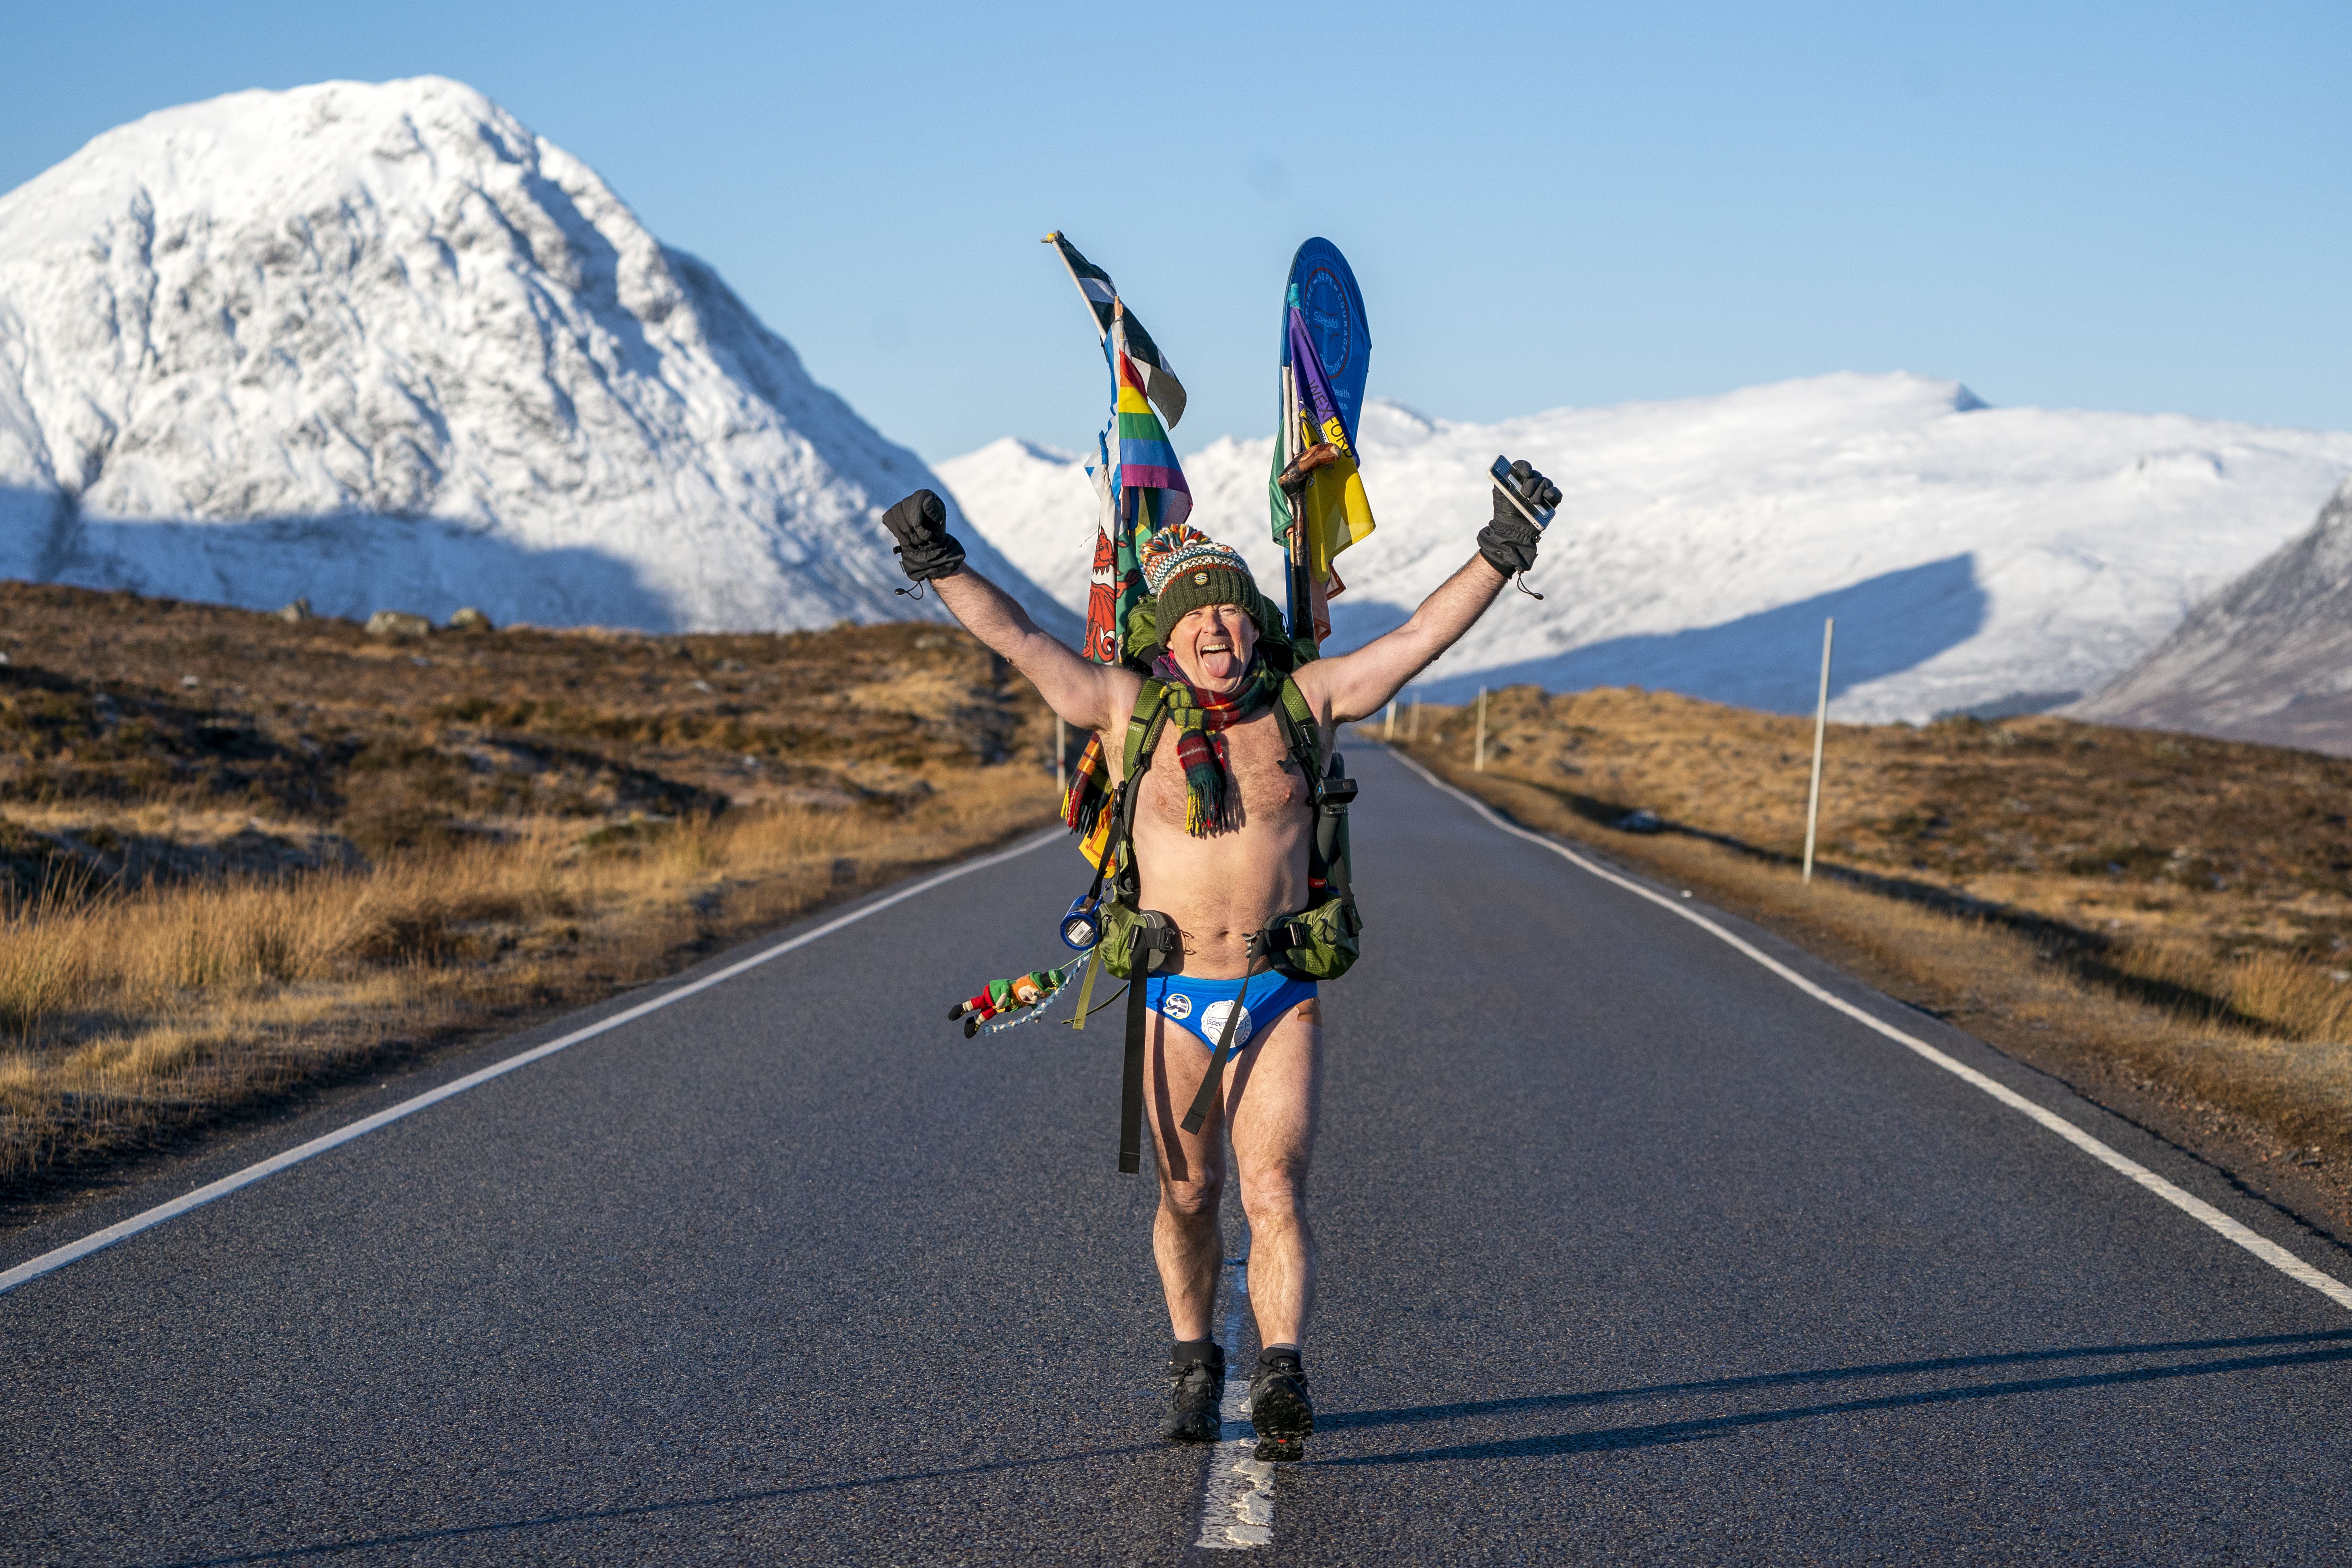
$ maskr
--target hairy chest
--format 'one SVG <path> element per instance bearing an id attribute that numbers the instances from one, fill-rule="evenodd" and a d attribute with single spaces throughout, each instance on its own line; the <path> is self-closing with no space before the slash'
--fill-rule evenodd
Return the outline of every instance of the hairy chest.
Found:
<path id="1" fill-rule="evenodd" d="M 1221 734 L 1230 768 L 1229 793 L 1238 787 L 1239 805 L 1234 818 L 1236 828 L 1255 822 L 1265 824 L 1305 811 L 1308 799 L 1307 782 L 1287 751 L 1278 721 L 1269 710 Z M 1139 812 L 1181 829 L 1186 817 L 1187 795 L 1182 768 L 1178 756 L 1179 730 L 1172 721 L 1163 731 L 1141 784 Z"/>

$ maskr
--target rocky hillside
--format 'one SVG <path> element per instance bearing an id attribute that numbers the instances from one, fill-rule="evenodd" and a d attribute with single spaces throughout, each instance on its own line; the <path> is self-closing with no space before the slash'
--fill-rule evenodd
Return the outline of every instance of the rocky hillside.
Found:
<path id="1" fill-rule="evenodd" d="M 2352 482 L 2330 500 L 2308 531 L 2195 609 L 2181 626 L 2119 680 L 2071 710 L 2075 716 L 2109 722 L 2179 730 L 2352 755 Z"/>

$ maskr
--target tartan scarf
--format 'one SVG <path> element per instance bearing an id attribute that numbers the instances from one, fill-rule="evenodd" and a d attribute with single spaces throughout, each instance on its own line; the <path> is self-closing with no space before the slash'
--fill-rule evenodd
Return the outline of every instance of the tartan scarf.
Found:
<path id="1" fill-rule="evenodd" d="M 1080 761 L 1071 773 L 1063 804 L 1063 820 L 1081 839 L 1081 853 L 1090 865 L 1100 866 L 1108 850 L 1112 821 L 1107 808 L 1110 796 L 1109 770 L 1101 735 L 1090 734 Z"/>
<path id="2" fill-rule="evenodd" d="M 1223 695 L 1203 691 L 1190 683 L 1171 655 L 1162 655 L 1152 664 L 1152 675 L 1165 684 L 1165 700 L 1171 719 L 1179 727 L 1177 752 L 1187 790 L 1186 833 L 1197 837 L 1229 828 L 1232 804 L 1227 789 L 1231 764 L 1219 732 L 1264 710 L 1277 696 L 1282 682 L 1262 658 L 1255 658 L 1234 691 Z"/>

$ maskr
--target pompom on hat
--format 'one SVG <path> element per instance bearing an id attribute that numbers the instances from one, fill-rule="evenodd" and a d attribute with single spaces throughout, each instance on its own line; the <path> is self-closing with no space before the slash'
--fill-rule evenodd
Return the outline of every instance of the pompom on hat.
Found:
<path id="1" fill-rule="evenodd" d="M 1209 605 L 1232 605 L 1252 614 L 1259 597 L 1248 566 L 1237 552 L 1211 539 L 1187 524 L 1180 523 L 1158 531 L 1142 543 L 1139 562 L 1146 586 L 1156 599 L 1154 620 L 1160 646 L 1165 647 L 1173 627 L 1192 610 Z"/>

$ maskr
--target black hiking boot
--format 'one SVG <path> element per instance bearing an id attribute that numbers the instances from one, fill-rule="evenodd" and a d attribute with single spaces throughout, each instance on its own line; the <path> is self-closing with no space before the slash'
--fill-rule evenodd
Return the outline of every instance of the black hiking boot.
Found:
<path id="1" fill-rule="evenodd" d="M 1255 1455 L 1259 1461 L 1287 1462 L 1302 1459 L 1304 1439 L 1313 1432 L 1313 1411 L 1302 1363 L 1295 1351 L 1263 1352 L 1251 1379 L 1251 1418 L 1259 1440 Z"/>
<path id="2" fill-rule="evenodd" d="M 1189 1442 L 1215 1442 L 1222 1436 L 1225 1367 L 1223 1348 L 1212 1341 L 1180 1344 L 1171 1355 L 1168 1374 L 1169 1413 L 1161 1426 L 1160 1435 L 1169 1440 Z"/>

